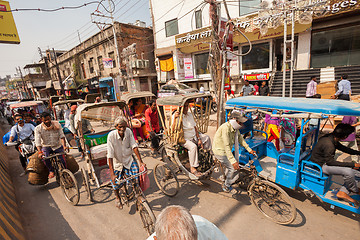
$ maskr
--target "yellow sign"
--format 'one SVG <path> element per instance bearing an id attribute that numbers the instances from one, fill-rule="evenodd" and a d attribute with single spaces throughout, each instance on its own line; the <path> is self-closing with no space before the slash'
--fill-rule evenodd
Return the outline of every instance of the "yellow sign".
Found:
<path id="1" fill-rule="evenodd" d="M 209 49 L 209 44 L 211 41 L 211 37 L 212 31 L 210 27 L 205 27 L 207 28 L 203 28 L 192 31 L 187 33 L 179 34 L 175 37 L 176 44 L 176 48 L 180 49 L 183 53 L 189 53 Z"/>
<path id="2" fill-rule="evenodd" d="M 255 28 L 252 32 L 246 32 L 244 33 L 248 38 L 251 41 L 255 41 L 267 39 L 280 37 L 284 35 L 284 27 L 282 26 L 274 29 L 270 27 L 265 35 L 261 35 L 259 28 Z M 295 26 L 294 33 L 298 33 L 303 32 L 310 28 L 312 24 L 297 24 L 296 22 Z M 248 41 L 238 32 L 236 30 L 234 33 L 234 37 L 233 41 L 239 43 L 244 43 Z M 287 32 L 288 35 L 291 34 L 291 25 L 288 25 Z"/>
<path id="3" fill-rule="evenodd" d="M 17 30 L 10 7 L 9 2 L 0 0 L 0 43 L 2 43 L 19 44 L 20 42 L 19 36 Z"/>

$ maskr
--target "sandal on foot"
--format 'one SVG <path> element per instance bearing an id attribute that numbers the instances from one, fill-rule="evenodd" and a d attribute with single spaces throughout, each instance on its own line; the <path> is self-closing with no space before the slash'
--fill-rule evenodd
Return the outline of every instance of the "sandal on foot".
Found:
<path id="1" fill-rule="evenodd" d="M 203 174 L 197 171 L 195 171 L 191 173 L 193 174 L 197 177 L 201 177 Z"/>
<path id="2" fill-rule="evenodd" d="M 115 205 L 118 209 L 122 210 L 123 208 L 123 204 L 122 206 L 121 200 L 116 199 L 115 201 Z"/>

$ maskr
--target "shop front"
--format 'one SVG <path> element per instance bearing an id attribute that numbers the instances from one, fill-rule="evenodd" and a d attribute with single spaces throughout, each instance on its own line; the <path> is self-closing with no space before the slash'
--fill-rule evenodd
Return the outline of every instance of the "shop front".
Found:
<path id="1" fill-rule="evenodd" d="M 198 89 L 202 86 L 207 90 L 212 90 L 211 77 L 208 65 L 209 54 L 209 50 L 211 39 L 211 31 L 210 27 L 198 29 L 187 33 L 180 34 L 175 37 L 176 45 L 176 50 L 173 55 L 174 65 L 174 71 L 175 79 L 191 87 Z"/>
<path id="2" fill-rule="evenodd" d="M 252 49 L 249 54 L 238 58 L 240 71 L 240 76 L 255 74 L 267 74 L 270 76 L 273 72 L 282 70 L 283 59 L 284 29 L 283 22 L 278 19 L 269 16 L 268 22 L 268 26 L 265 31 L 260 31 L 260 26 L 261 22 L 257 13 L 236 19 L 235 22 L 236 26 L 240 28 L 251 42 L 252 44 Z M 311 24 L 300 24 L 296 19 L 294 29 L 295 36 L 294 43 L 295 50 L 294 55 L 295 56 L 294 63 L 295 69 L 297 65 L 299 35 L 300 35 L 310 30 Z M 235 46 L 238 46 L 239 52 L 245 54 L 249 49 L 249 43 L 237 30 L 234 34 L 234 42 Z M 287 58 L 290 58 L 291 52 L 291 44 L 287 42 L 286 50 Z M 287 35 L 291 34 L 291 25 L 288 25 Z M 289 69 L 288 64 L 284 68 Z"/>
<path id="3" fill-rule="evenodd" d="M 311 39 L 311 55 L 310 68 L 319 68 L 343 66 L 349 66 L 360 65 L 360 5 L 360 1 L 354 0 L 348 1 L 330 0 L 327 6 L 328 11 L 323 16 L 315 17 L 312 28 Z"/>
<path id="4" fill-rule="evenodd" d="M 109 101 L 115 101 L 116 97 L 114 87 L 114 81 L 112 77 L 105 77 L 107 78 L 103 78 L 99 79 L 99 88 L 100 92 L 104 99 L 106 99 Z"/>

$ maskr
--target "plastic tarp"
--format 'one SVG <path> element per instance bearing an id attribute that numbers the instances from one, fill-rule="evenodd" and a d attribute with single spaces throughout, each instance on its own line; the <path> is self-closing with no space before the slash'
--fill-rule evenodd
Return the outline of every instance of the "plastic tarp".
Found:
<path id="1" fill-rule="evenodd" d="M 344 100 L 322 99 L 298 98 L 275 97 L 265 96 L 248 96 L 244 97 L 240 97 L 231 99 L 226 102 L 226 109 L 230 109 L 238 107 L 254 108 L 269 109 L 275 109 L 298 112 L 317 113 L 329 115 L 354 116 L 360 116 L 360 103 L 356 103 Z"/>
<path id="2" fill-rule="evenodd" d="M 82 118 L 90 120 L 103 121 L 107 123 L 114 123 L 115 119 L 120 116 L 125 116 L 124 107 L 126 106 L 125 102 L 121 101 L 121 102 L 96 103 L 90 104 L 83 104 L 79 106 L 78 107 L 76 111 L 75 120 L 75 128 L 78 128 L 78 122 L 82 120 Z"/>
<path id="3" fill-rule="evenodd" d="M 200 93 L 193 93 L 195 94 L 190 94 L 180 95 L 170 96 L 159 98 L 157 100 L 157 104 L 160 106 L 167 106 L 165 105 L 174 106 L 183 106 L 186 101 L 188 100 L 200 98 L 208 97 L 212 96 L 210 94 Z"/>
<path id="4" fill-rule="evenodd" d="M 140 91 L 142 92 L 130 93 L 129 93 L 121 95 L 121 100 L 124 100 L 127 104 L 129 101 L 130 100 L 136 98 L 151 97 L 155 97 L 153 98 L 157 97 L 152 93 L 148 91 Z"/>

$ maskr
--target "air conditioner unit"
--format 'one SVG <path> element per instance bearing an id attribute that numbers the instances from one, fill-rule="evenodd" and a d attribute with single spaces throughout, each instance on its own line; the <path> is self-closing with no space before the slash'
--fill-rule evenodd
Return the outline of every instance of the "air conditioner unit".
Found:
<path id="1" fill-rule="evenodd" d="M 139 59 L 137 60 L 136 61 L 136 67 L 139 69 L 143 69 L 144 67 L 144 65 L 143 60 Z"/>
<path id="2" fill-rule="evenodd" d="M 132 62 L 131 60 L 131 67 L 134 68 L 132 69 L 137 68 L 137 60 L 133 60 Z"/>

